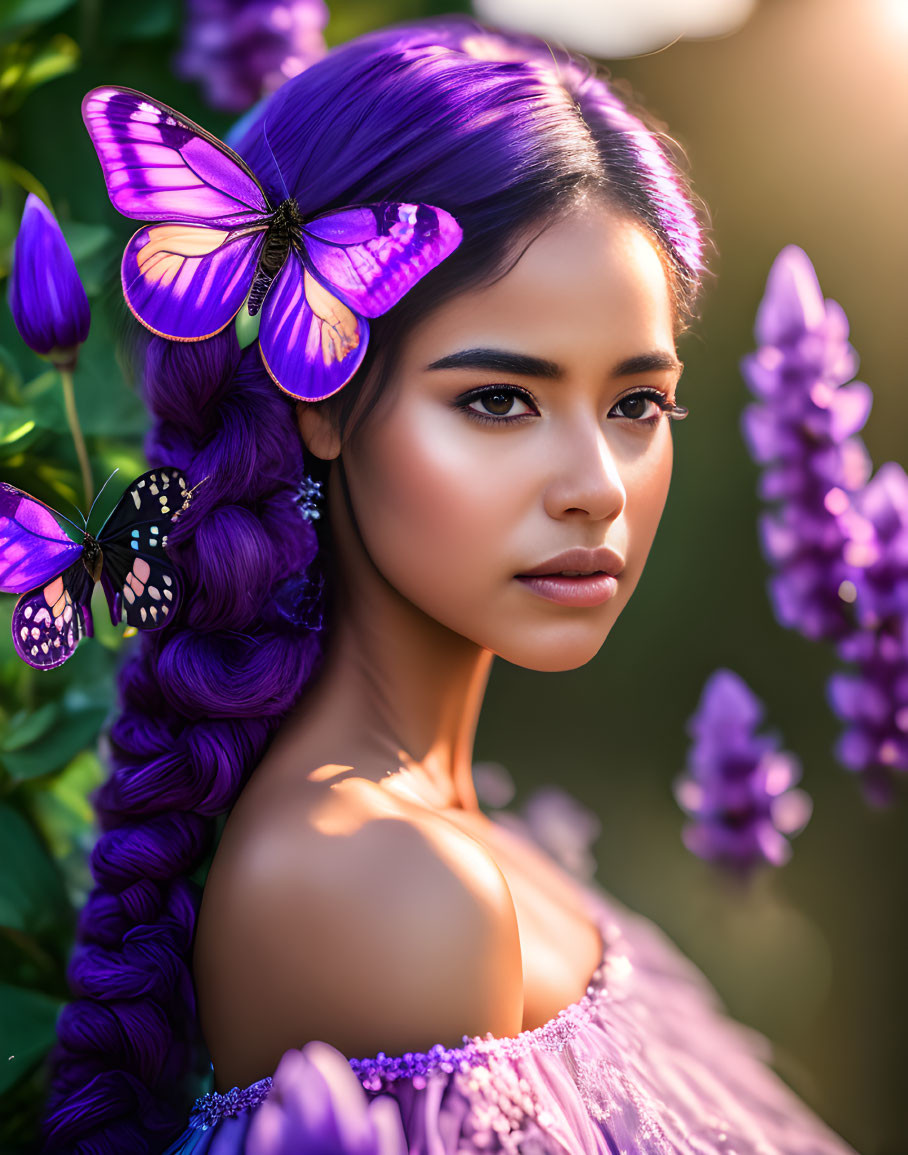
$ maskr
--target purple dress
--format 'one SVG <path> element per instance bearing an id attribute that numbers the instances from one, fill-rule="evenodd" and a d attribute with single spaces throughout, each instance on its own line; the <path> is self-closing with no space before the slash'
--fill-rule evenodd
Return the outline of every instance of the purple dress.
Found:
<path id="1" fill-rule="evenodd" d="M 451 1155 L 500 1152 L 526 1155 L 855 1155 L 854 1149 L 829 1129 L 767 1065 L 772 1053 L 766 1037 L 730 1019 L 707 979 L 651 921 L 632 912 L 592 884 L 577 883 L 604 940 L 603 955 L 583 997 L 541 1027 L 510 1037 L 465 1037 L 460 1048 L 435 1047 L 429 1052 L 346 1060 L 322 1042 L 286 1052 L 273 1076 L 225 1094 L 210 1093 L 196 1100 L 189 1127 L 165 1155 Z M 340 1077 L 305 1061 L 304 1053 L 314 1046 L 342 1069 Z"/>

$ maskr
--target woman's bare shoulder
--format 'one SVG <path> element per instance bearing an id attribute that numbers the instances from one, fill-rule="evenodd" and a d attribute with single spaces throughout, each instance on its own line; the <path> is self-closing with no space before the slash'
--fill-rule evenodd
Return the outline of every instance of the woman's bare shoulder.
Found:
<path id="1" fill-rule="evenodd" d="M 318 1037 L 352 1056 L 424 1050 L 436 1043 L 459 1045 L 464 1034 L 511 1034 L 519 1030 L 523 1011 L 522 965 L 514 904 L 502 873 L 484 846 L 439 816 L 397 798 L 373 782 L 352 775 L 333 783 L 306 782 L 296 789 L 261 791 L 230 817 L 206 885 L 196 944 L 195 969 L 203 1028 L 220 1086 L 253 1081 L 272 1071 L 283 1051 Z"/>

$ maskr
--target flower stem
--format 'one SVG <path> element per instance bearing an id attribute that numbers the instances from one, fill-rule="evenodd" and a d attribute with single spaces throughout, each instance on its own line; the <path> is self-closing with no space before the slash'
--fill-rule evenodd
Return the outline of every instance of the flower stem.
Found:
<path id="1" fill-rule="evenodd" d="M 72 370 L 60 369 L 67 418 L 80 466 L 85 497 L 86 510 L 90 509 L 93 498 L 93 483 L 90 463 L 88 457 L 86 445 L 79 421 L 76 406 Z"/>

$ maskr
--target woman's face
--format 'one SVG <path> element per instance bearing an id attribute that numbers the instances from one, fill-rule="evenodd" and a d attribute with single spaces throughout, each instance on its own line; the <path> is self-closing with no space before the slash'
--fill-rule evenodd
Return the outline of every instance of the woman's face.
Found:
<path id="1" fill-rule="evenodd" d="M 668 492 L 672 463 L 671 422 L 645 388 L 672 402 L 681 368 L 675 357 L 670 293 L 660 257 L 643 229 L 596 202 L 585 202 L 536 237 L 506 276 L 487 288 L 467 292 L 439 307 L 407 336 L 386 398 L 343 449 L 342 458 L 356 521 L 371 562 L 405 600 L 452 631 L 520 666 L 550 671 L 579 667 L 596 654 L 634 590 L 651 547 Z M 563 576 L 527 581 L 527 571 L 599 570 L 610 561 L 603 555 L 557 559 L 566 550 L 594 551 L 613 550 L 618 578 Z"/>

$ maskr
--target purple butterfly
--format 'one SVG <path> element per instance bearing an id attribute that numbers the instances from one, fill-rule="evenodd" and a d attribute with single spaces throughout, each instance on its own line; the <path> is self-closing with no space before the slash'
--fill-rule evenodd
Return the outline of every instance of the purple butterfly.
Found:
<path id="1" fill-rule="evenodd" d="M 22 594 L 12 612 L 12 635 L 18 655 L 34 668 L 51 669 L 69 659 L 82 637 L 94 634 L 90 603 L 96 581 L 101 580 L 114 626 L 125 616 L 128 625 L 148 631 L 164 626 L 179 602 L 181 587 L 177 571 L 164 552 L 169 527 L 189 503 L 190 494 L 179 471 L 167 468 L 149 471 L 131 483 L 95 537 L 41 501 L 6 483 L 0 482 L 0 591 Z M 82 542 L 74 541 L 60 526 L 58 518 L 68 522 L 82 535 Z"/>
<path id="2" fill-rule="evenodd" d="M 251 316 L 261 311 L 259 343 L 266 369 L 279 388 L 297 398 L 319 401 L 346 385 L 364 359 L 369 330 L 367 318 L 383 315 L 460 244 L 461 228 L 447 211 L 422 204 L 384 203 L 339 209 L 304 220 L 295 200 L 289 196 L 274 208 L 252 171 L 232 149 L 173 109 L 141 93 L 120 87 L 101 87 L 89 92 L 83 102 L 83 117 L 99 157 L 112 203 L 124 216 L 156 223 L 143 226 L 129 241 L 121 265 L 126 302 L 139 321 L 156 334 L 185 342 L 205 339 L 225 328 L 245 304 Z"/>

